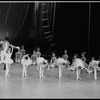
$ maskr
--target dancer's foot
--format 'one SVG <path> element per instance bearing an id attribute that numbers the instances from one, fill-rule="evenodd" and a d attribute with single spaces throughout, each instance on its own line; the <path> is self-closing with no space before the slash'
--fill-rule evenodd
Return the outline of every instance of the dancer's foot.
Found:
<path id="1" fill-rule="evenodd" d="M 77 80 L 81 79 L 82 78 L 78 77 Z"/>
<path id="2" fill-rule="evenodd" d="M 25 75 L 25 77 L 28 77 L 28 75 Z"/>
<path id="3" fill-rule="evenodd" d="M 43 76 L 42 74 L 42 78 L 45 78 L 44 74 Z"/>
<path id="4" fill-rule="evenodd" d="M 9 75 L 5 75 L 5 77 L 9 77 L 11 75 L 7 74 Z"/>
<path id="5" fill-rule="evenodd" d="M 93 79 L 97 80 L 97 77 L 96 77 Z"/>
<path id="6" fill-rule="evenodd" d="M 61 78 L 65 78 L 63 76 L 59 76 L 59 80 Z"/>

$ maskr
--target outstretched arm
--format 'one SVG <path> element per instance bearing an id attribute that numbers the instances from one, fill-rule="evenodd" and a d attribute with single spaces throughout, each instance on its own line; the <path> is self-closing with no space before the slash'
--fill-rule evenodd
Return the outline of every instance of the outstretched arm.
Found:
<path id="1" fill-rule="evenodd" d="M 14 47 L 12 48 L 20 49 L 20 47 L 12 45 L 11 43 L 10 46 Z"/>

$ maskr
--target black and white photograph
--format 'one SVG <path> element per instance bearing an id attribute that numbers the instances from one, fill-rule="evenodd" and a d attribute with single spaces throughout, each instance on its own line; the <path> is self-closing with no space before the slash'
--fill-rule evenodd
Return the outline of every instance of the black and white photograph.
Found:
<path id="1" fill-rule="evenodd" d="M 100 45 L 99 47 L 100 39 L 100 1 L 72 1 L 74 2 L 68 1 L 0 1 L 0 98 L 7 98 L 7 99 L 11 98 L 21 99 L 25 98 L 32 99 L 36 98 L 39 99 L 79 99 L 77 98 L 86 99 L 94 99 L 100 98 Z"/>

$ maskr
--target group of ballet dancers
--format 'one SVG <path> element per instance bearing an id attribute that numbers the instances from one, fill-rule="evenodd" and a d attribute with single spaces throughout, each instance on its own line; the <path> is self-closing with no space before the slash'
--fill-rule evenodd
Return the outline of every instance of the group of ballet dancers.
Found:
<path id="1" fill-rule="evenodd" d="M 19 50 L 18 51 L 16 54 L 16 57 L 15 62 L 20 63 L 21 63 L 23 67 L 22 74 L 22 78 L 27 77 L 28 77 L 27 72 L 28 65 L 29 66 L 31 65 L 38 68 L 36 69 L 39 70 L 39 77 L 41 78 L 45 77 L 44 74 L 44 68 L 47 67 L 47 71 L 51 69 L 52 68 L 58 67 L 59 69 L 59 79 L 64 77 L 62 75 L 64 67 L 67 68 L 67 71 L 76 71 L 76 80 L 81 79 L 80 76 L 81 73 L 84 68 L 86 70 L 88 74 L 94 73 L 94 78 L 96 81 L 97 77 L 97 73 L 100 69 L 99 65 L 100 61 L 99 60 L 95 60 L 94 56 L 91 61 L 90 61 L 88 65 L 86 62 L 85 52 L 82 53 L 82 57 L 80 59 L 77 54 L 74 55 L 74 59 L 73 59 L 72 63 L 68 60 L 68 56 L 67 52 L 69 51 L 65 50 L 64 52 L 64 55 L 61 57 L 56 57 L 55 53 L 52 53 L 52 56 L 50 61 L 46 60 L 45 58 L 41 56 L 40 48 L 38 48 L 37 51 L 34 50 L 32 55 L 31 56 L 30 58 L 29 54 L 26 54 L 25 51 L 23 55 L 19 46 L 15 46 L 9 43 L 8 40 L 4 39 L 6 40 L 0 41 L 0 44 L 2 44 L 2 49 L 0 51 L 0 64 L 3 63 L 6 65 L 5 73 L 5 77 L 11 76 L 9 74 L 10 67 L 13 62 L 14 64 L 14 60 L 11 58 L 13 51 L 14 48 Z"/>

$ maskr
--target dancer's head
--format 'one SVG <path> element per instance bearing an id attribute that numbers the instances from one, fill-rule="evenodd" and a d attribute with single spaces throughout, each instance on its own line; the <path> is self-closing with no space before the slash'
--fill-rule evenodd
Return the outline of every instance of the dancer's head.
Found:
<path id="1" fill-rule="evenodd" d="M 37 51 L 33 50 L 33 54 L 37 53 L 35 52 Z"/>
<path id="2" fill-rule="evenodd" d="M 92 57 L 92 60 L 95 60 L 95 57 Z"/>
<path id="3" fill-rule="evenodd" d="M 20 52 L 20 49 L 18 49 L 18 52 Z"/>
<path id="4" fill-rule="evenodd" d="M 38 46 L 37 51 L 40 51 L 40 48 Z"/>
<path id="5" fill-rule="evenodd" d="M 52 56 L 55 57 L 55 53 L 52 53 Z"/>
<path id="6" fill-rule="evenodd" d="M 10 46 L 7 51 L 7 53 L 11 53 L 12 50 Z"/>
<path id="7" fill-rule="evenodd" d="M 24 46 L 22 44 L 21 49 L 24 49 Z"/>
<path id="8" fill-rule="evenodd" d="M 66 55 L 68 51 L 66 50 L 64 50 L 64 52 Z"/>
<path id="9" fill-rule="evenodd" d="M 77 58 L 78 56 L 78 54 L 76 54 L 75 53 L 74 58 Z"/>

